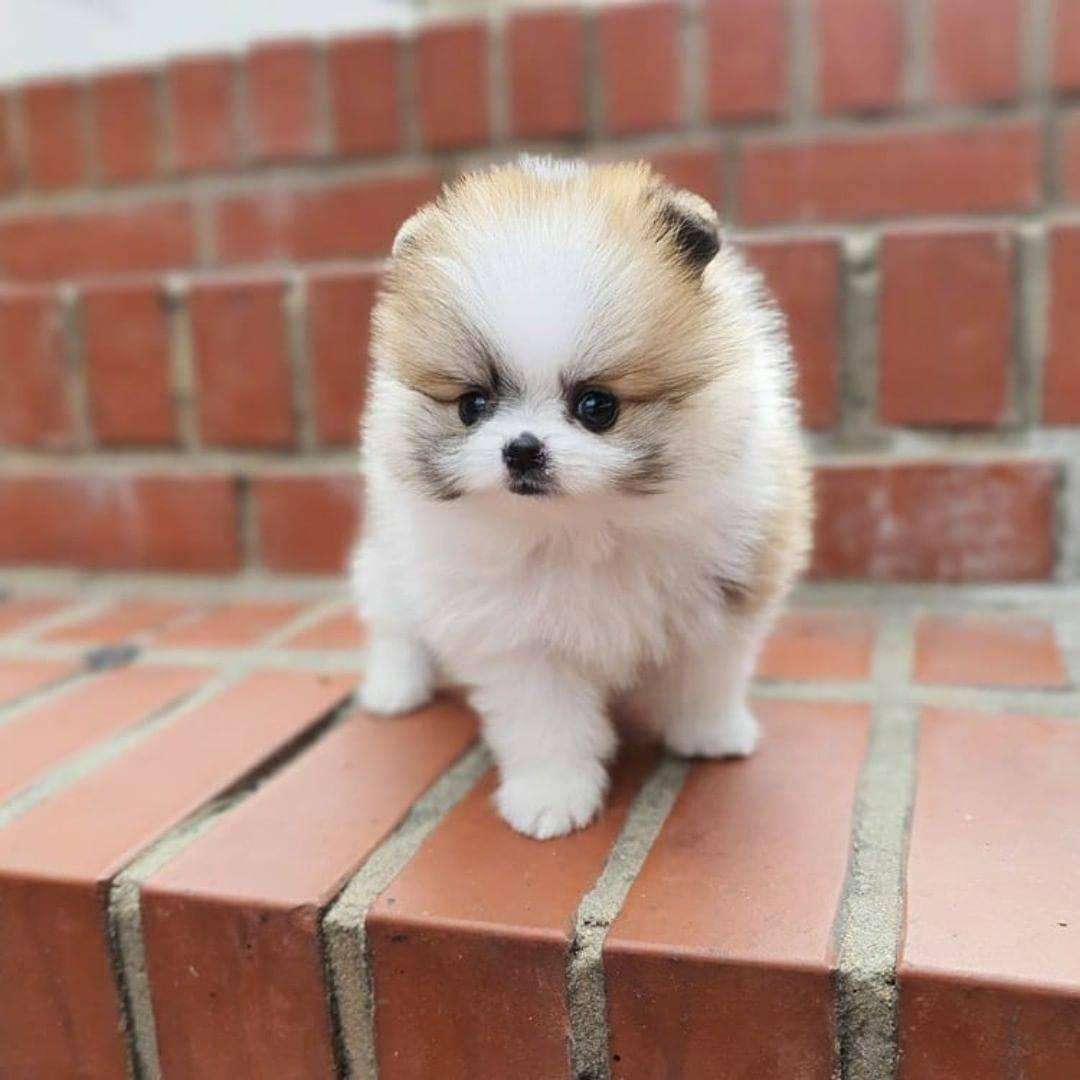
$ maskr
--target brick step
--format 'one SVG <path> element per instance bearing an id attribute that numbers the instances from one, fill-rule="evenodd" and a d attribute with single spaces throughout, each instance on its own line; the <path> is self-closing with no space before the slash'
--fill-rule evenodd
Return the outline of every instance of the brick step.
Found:
<path id="1" fill-rule="evenodd" d="M 766 738 L 747 762 L 682 762 L 633 746 L 619 758 L 605 815 L 582 833 L 542 844 L 517 836 L 496 818 L 490 799 L 494 778 L 468 708 L 450 697 L 399 721 L 375 721 L 352 705 L 349 693 L 362 666 L 365 632 L 340 599 L 223 597 L 191 588 L 118 598 L 99 593 L 15 594 L 0 611 L 0 1074 L 189 1077 L 378 1075 L 385 1077 L 832 1077 L 836 1068 L 909 1078 L 1068 1077 L 1080 1058 L 1080 832 L 1080 627 L 1076 589 L 882 590 L 853 608 L 851 590 L 807 588 L 761 654 L 754 694 Z"/>

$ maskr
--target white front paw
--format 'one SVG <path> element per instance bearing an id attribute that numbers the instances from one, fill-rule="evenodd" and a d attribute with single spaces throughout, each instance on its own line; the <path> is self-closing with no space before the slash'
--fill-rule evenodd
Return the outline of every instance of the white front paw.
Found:
<path id="1" fill-rule="evenodd" d="M 753 753 L 759 741 L 760 731 L 757 721 L 746 705 L 741 705 L 736 710 L 713 721 L 702 721 L 695 723 L 675 724 L 666 731 L 664 739 L 666 746 L 673 752 L 681 756 L 714 758 L 731 757 L 745 757 Z"/>
<path id="2" fill-rule="evenodd" d="M 431 661 L 422 646 L 413 643 L 387 642 L 381 643 L 377 641 L 372 644 L 359 697 L 365 711 L 381 715 L 395 715 L 412 711 L 429 701 L 433 692 L 433 673 Z"/>
<path id="3" fill-rule="evenodd" d="M 608 783 L 607 771 L 597 761 L 575 766 L 539 766 L 520 769 L 506 773 L 496 795 L 496 804 L 501 815 L 516 831 L 538 839 L 546 839 L 563 835 L 589 824 L 601 808 Z"/>

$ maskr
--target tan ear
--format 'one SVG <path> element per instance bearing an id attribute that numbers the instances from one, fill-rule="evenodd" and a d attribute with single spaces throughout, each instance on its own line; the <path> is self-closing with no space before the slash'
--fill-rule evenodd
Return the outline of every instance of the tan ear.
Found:
<path id="1" fill-rule="evenodd" d="M 435 205 L 430 203 L 422 207 L 406 220 L 400 227 L 393 242 L 391 254 L 395 256 L 409 246 L 417 242 L 425 226 L 429 224 L 435 213 Z"/>
<path id="2" fill-rule="evenodd" d="M 669 189 L 664 195 L 661 203 L 660 216 L 663 231 L 670 239 L 679 254 L 693 271 L 701 273 L 720 250 L 720 225 L 718 216 L 710 204 L 703 198 L 689 191 L 680 189 Z"/>

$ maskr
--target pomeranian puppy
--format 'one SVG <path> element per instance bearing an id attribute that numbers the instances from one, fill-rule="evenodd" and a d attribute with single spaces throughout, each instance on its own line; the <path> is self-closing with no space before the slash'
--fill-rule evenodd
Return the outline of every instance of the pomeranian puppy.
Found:
<path id="1" fill-rule="evenodd" d="M 437 670 L 467 687 L 501 774 L 496 806 L 510 826 L 537 839 L 557 836 L 586 825 L 601 809 L 616 741 L 611 706 L 631 707 L 677 755 L 749 755 L 759 735 L 745 697 L 758 646 L 808 551 L 810 503 L 784 325 L 756 275 L 721 237 L 717 215 L 703 199 L 670 186 L 643 164 L 599 165 L 530 158 L 462 178 L 400 228 L 373 320 L 373 372 L 363 430 L 366 532 L 356 558 L 353 584 L 372 638 L 360 697 L 368 711 L 388 715 L 415 709 L 431 696 Z"/>

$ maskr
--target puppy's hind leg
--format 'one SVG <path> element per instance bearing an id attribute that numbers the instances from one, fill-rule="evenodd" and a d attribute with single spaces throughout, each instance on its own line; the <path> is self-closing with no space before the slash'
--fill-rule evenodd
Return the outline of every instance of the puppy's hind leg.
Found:
<path id="1" fill-rule="evenodd" d="M 684 650 L 657 674 L 643 690 L 641 702 L 650 724 L 660 733 L 667 748 L 678 755 L 690 757 L 742 757 L 754 752 L 759 736 L 758 724 L 747 704 L 747 690 L 761 636 L 761 628 L 751 624 L 737 625 L 730 633 L 690 650 Z"/>
<path id="2" fill-rule="evenodd" d="M 413 629 L 402 597 L 393 586 L 393 567 L 383 564 L 377 545 L 364 543 L 354 562 L 353 582 L 360 616 L 369 627 L 370 637 L 364 676 L 359 693 L 361 704 L 367 711 L 382 715 L 394 715 L 409 712 L 430 700 L 434 689 L 435 667 L 430 652 Z"/>

